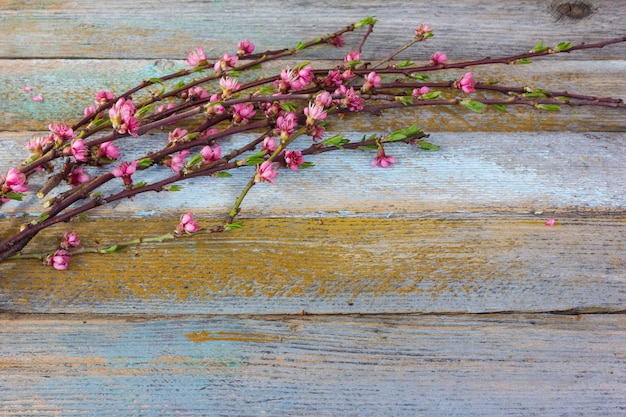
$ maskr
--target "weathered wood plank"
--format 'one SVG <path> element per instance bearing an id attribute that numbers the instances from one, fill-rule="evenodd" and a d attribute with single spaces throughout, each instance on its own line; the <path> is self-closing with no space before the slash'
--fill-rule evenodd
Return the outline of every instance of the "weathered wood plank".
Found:
<path id="1" fill-rule="evenodd" d="M 31 130 L 46 130 L 51 121 L 63 121 L 71 125 L 82 118 L 84 108 L 93 104 L 93 97 L 102 89 L 120 94 L 146 79 L 172 73 L 185 67 L 183 61 L 143 60 L 121 61 L 79 59 L 75 60 L 0 60 L 0 95 L 6 98 L 0 102 L 0 130 L 8 131 Z M 418 120 L 423 129 L 430 131 L 535 131 L 539 130 L 598 131 L 625 131 L 626 123 L 621 110 L 588 107 L 565 109 L 557 114 L 518 106 L 510 108 L 507 114 L 489 111 L 482 115 L 476 115 L 465 109 L 451 109 L 447 107 L 408 109 L 391 112 L 377 121 L 366 119 L 366 124 L 386 129 Z M 626 66 L 626 52 L 614 60 L 592 61 L 563 61 L 561 57 L 545 58 L 529 65 L 473 67 L 476 79 L 485 83 L 497 82 L 511 87 L 528 87 L 607 97 L 626 98 Z M 305 54 L 301 60 L 288 60 L 264 65 L 261 75 L 277 75 L 285 65 L 295 66 L 307 59 Z M 450 70 L 433 77 L 433 81 L 448 81 L 457 79 L 466 71 Z M 363 119 L 348 118 L 345 129 L 358 129 L 363 126 Z M 314 61 L 317 68 L 332 67 L 337 63 L 330 61 Z M 36 102 L 31 99 L 36 93 L 43 96 L 44 102 Z M 30 86 L 34 90 L 28 93 L 23 91 L 24 86 Z M 219 87 L 209 85 L 206 89 L 219 91 Z M 503 95 L 492 95 L 499 99 Z"/>
<path id="2" fill-rule="evenodd" d="M 74 312 L 172 314 L 291 314 L 304 310 L 315 313 L 391 313 L 408 312 L 431 313 L 476 313 L 506 311 L 533 312 L 577 309 L 583 311 L 622 311 L 626 305 L 626 251 L 624 247 L 626 224 L 623 217 L 559 217 L 556 227 L 545 227 L 545 217 L 464 217 L 459 218 L 397 219 L 248 219 L 243 229 L 215 235 L 201 235 L 164 244 L 147 244 L 112 255 L 85 255 L 77 257 L 68 271 L 56 271 L 35 261 L 13 261 L 0 264 L 0 310 L 7 312 Z M 87 246 L 111 244 L 144 236 L 161 234 L 174 229 L 178 219 L 103 219 L 66 225 L 44 234 L 34 248 L 53 248 L 60 240 L 63 230 L 76 230 Z M 203 225 L 210 226 L 220 220 L 203 220 Z"/>
<path id="3" fill-rule="evenodd" d="M 162 318 L 155 320 L 65 316 L 5 316 L 0 316 L 0 339 L 4 351 L 0 357 L 0 410 L 5 416 L 110 415 L 229 415 L 408 416 L 623 416 L 626 391 L 625 358 L 626 319 L 624 315 L 512 315 L 440 316 L 230 317 Z"/>
<path id="4" fill-rule="evenodd" d="M 623 35 L 623 23 L 626 19 L 626 11 L 621 0 L 595 0 L 584 3 L 589 5 L 588 13 L 571 14 L 573 18 L 558 12 L 558 5 L 569 2 L 548 2 L 540 0 L 490 1 L 470 0 L 449 0 L 443 3 L 424 2 L 350 1 L 298 2 L 286 7 L 284 2 L 277 0 L 254 2 L 240 0 L 207 2 L 189 0 L 166 3 L 143 0 L 129 2 L 124 0 L 108 1 L 105 7 L 99 2 L 57 0 L 42 2 L 10 1 L 0 3 L 0 56 L 4 58 L 179 58 L 200 44 L 214 57 L 221 56 L 226 47 L 233 51 L 238 41 L 248 38 L 256 42 L 261 50 L 281 48 L 333 31 L 367 16 L 375 16 L 380 22 L 366 49 L 376 56 L 384 57 L 392 45 L 401 45 L 411 38 L 413 29 L 423 22 L 430 22 L 437 36 L 428 42 L 435 49 L 445 48 L 451 57 L 488 56 L 516 49 L 529 49 L 541 39 L 552 45 L 565 41 L 579 41 L 592 42 Z M 591 56 L 605 56 L 605 51 L 594 51 Z M 621 56 L 626 52 L 626 46 L 620 46 Z M 359 42 L 355 36 L 353 45 Z"/>

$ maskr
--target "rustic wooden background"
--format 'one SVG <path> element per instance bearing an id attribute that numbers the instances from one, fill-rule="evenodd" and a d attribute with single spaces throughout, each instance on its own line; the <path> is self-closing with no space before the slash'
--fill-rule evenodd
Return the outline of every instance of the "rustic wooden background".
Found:
<path id="1" fill-rule="evenodd" d="M 516 109 L 506 114 L 475 115 L 460 109 L 431 109 L 346 120 L 333 125 L 332 131 L 354 137 L 397 129 L 417 121 L 442 151 L 424 152 L 401 146 L 392 152 L 400 162 L 388 170 L 369 168 L 369 153 L 330 153 L 318 157 L 309 172 L 281 173 L 277 186 L 258 185 L 244 203 L 245 228 L 233 232 L 132 248 L 112 256 L 83 255 L 64 273 L 30 261 L 0 263 L 0 414 L 8 416 L 122 415 L 511 416 L 623 416 L 626 411 L 626 192 L 626 112 L 609 109 L 576 108 L 555 114 Z M 52 121 L 75 121 L 100 88 L 120 92 L 146 78 L 162 75 L 183 67 L 186 52 L 202 44 L 212 60 L 247 37 L 261 50 L 283 48 L 337 29 L 371 15 L 380 20 L 363 54 L 377 60 L 412 36 L 413 27 L 428 21 L 437 36 L 402 56 L 425 61 L 436 49 L 445 51 L 451 61 L 527 51 L 538 42 L 594 42 L 625 35 L 626 7 L 622 0 L 554 1 L 527 0 L 291 2 L 271 1 L 1 1 L 0 8 L 0 173 L 27 156 L 24 144 Z M 187 194 L 139 198 L 101 209 L 73 227 L 86 242 L 114 242 L 173 229 L 181 212 L 194 211 L 209 225 L 224 217 L 250 174 L 243 172 L 221 181 L 194 180 L 185 185 Z M 562 54 L 524 66 L 475 68 L 477 79 L 626 98 L 626 44 L 593 51 Z M 2 206 L 0 223 L 3 236 L 43 210 L 32 198 Z M 346 50 L 315 49 L 291 62 L 340 60 Z M 139 154 L 165 138 L 165 132 L 135 141 L 124 150 Z M 63 227 L 38 237 L 35 248 L 50 247 Z M 556 226 L 545 227 L 548 217 L 556 217 Z M 250 137 L 232 138 L 233 146 Z M 30 98 L 41 93 L 42 103 Z"/>

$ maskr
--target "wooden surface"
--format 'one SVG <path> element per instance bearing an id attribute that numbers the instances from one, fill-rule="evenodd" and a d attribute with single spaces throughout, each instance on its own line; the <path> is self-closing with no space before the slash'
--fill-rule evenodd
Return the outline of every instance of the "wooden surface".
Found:
<path id="1" fill-rule="evenodd" d="M 626 112 L 611 109 L 569 108 L 555 114 L 521 109 L 477 115 L 459 108 L 387 112 L 383 118 L 365 116 L 334 123 L 328 129 L 352 138 L 402 128 L 416 121 L 442 149 L 427 153 L 400 144 L 389 151 L 400 161 L 389 170 L 370 168 L 371 154 L 334 152 L 318 156 L 309 172 L 281 172 L 276 185 L 256 185 L 243 205 L 244 229 L 161 244 L 143 244 L 110 256 L 86 255 L 76 259 L 66 273 L 41 266 L 36 260 L 0 263 L 0 415 L 94 415 L 547 416 L 622 416 L 626 407 L 626 245 Z M 538 42 L 595 42 L 623 35 L 626 9 L 622 1 L 559 2 L 525 0 L 497 1 L 395 2 L 367 1 L 291 3 L 276 1 L 154 2 L 101 1 L 0 1 L 0 131 L 0 173 L 27 156 L 24 144 L 33 136 L 45 132 L 50 121 L 76 121 L 99 89 L 122 91 L 142 80 L 183 69 L 186 52 L 202 44 L 212 60 L 247 37 L 261 50 L 288 47 L 372 15 L 380 20 L 363 54 L 376 60 L 406 41 L 421 22 L 431 23 L 436 36 L 400 57 L 425 62 L 436 49 L 445 51 L 451 61 L 527 51 Z M 91 245 L 102 245 L 170 231 L 182 212 L 195 211 L 205 226 L 220 223 L 251 174 L 240 169 L 229 179 L 192 180 L 185 184 L 186 194 L 148 195 L 97 210 L 86 220 L 56 227 L 38 237 L 29 251 L 45 251 L 69 226 Z M 478 79 L 626 99 L 626 44 L 560 55 L 522 66 L 478 67 L 474 71 Z M 0 237 L 44 210 L 34 197 L 1 206 Z M 166 132 L 124 142 L 122 150 L 137 158 L 165 141 Z M 307 59 L 328 64 L 348 51 L 319 48 L 288 61 L 291 66 Z M 225 141 L 224 149 L 247 141 L 248 135 Z M 450 71 L 441 77 L 452 80 L 462 72 Z M 549 217 L 557 218 L 555 227 L 543 225 Z M 271 74 L 282 67 L 269 65 L 263 70 Z M 33 176 L 32 185 L 42 184 L 46 178 Z M 41 93 L 42 103 L 30 98 Z"/>

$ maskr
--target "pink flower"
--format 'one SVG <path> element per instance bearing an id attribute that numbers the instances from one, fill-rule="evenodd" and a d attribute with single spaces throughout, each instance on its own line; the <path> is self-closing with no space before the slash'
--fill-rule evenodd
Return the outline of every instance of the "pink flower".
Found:
<path id="1" fill-rule="evenodd" d="M 248 40 L 244 40 L 238 43 L 238 55 L 243 56 L 251 55 L 255 48 L 254 44 Z"/>
<path id="2" fill-rule="evenodd" d="M 80 138 L 72 141 L 70 145 L 63 150 L 64 155 L 69 156 L 73 156 L 77 161 L 82 162 L 87 162 L 89 155 L 89 151 L 85 145 L 84 139 Z"/>
<path id="3" fill-rule="evenodd" d="M 277 145 L 276 140 L 274 137 L 267 137 L 263 140 L 262 145 L 262 150 L 264 150 L 268 153 L 271 154 L 277 149 Z"/>
<path id="4" fill-rule="evenodd" d="M 59 144 L 63 143 L 64 141 L 72 139 L 76 137 L 76 135 L 73 131 L 73 129 L 69 127 L 64 123 L 59 123 L 56 122 L 49 124 L 49 130 L 51 133 L 52 139 Z"/>
<path id="5" fill-rule="evenodd" d="M 314 102 L 315 104 L 324 108 L 329 108 L 332 104 L 332 95 L 327 91 L 323 91 L 315 97 Z"/>
<path id="6" fill-rule="evenodd" d="M 233 93 L 239 90 L 241 86 L 236 79 L 227 76 L 220 79 L 219 84 L 222 90 L 222 94 L 223 98 L 227 98 Z"/>
<path id="7" fill-rule="evenodd" d="M 62 249 L 68 249 L 71 247 L 76 247 L 80 245 L 80 241 L 76 233 L 77 232 L 70 232 L 66 231 L 63 236 L 63 240 L 60 245 Z"/>
<path id="8" fill-rule="evenodd" d="M 433 36 L 430 26 L 426 23 L 420 25 L 416 30 L 415 28 L 415 37 L 420 41 L 424 41 L 428 38 Z"/>
<path id="9" fill-rule="evenodd" d="M 419 98 L 422 98 L 424 95 L 429 93 L 430 89 L 430 88 L 426 86 L 422 86 L 424 87 L 414 89 L 412 92 L 412 96 Z"/>
<path id="10" fill-rule="evenodd" d="M 214 69 L 216 73 L 220 74 L 228 68 L 230 67 L 234 67 L 239 59 L 238 55 L 232 56 L 227 52 L 225 52 L 222 59 L 221 59 L 214 64 Z"/>
<path id="11" fill-rule="evenodd" d="M 157 108 L 157 112 L 159 113 L 172 109 L 176 107 L 176 104 L 172 103 L 168 103 L 168 104 L 158 106 Z"/>
<path id="12" fill-rule="evenodd" d="M 111 142 L 105 142 L 99 145 L 98 149 L 95 156 L 99 159 L 105 159 L 109 162 L 108 160 L 116 160 L 120 155 L 119 149 Z"/>
<path id="13" fill-rule="evenodd" d="M 307 86 L 311 84 L 314 78 L 313 66 L 308 65 L 299 69 L 297 72 L 297 79 L 295 83 L 292 83 L 292 87 L 298 91 Z"/>
<path id="14" fill-rule="evenodd" d="M 88 117 L 94 115 L 96 112 L 96 106 L 92 105 L 87 107 L 83 110 L 84 117 Z"/>
<path id="15" fill-rule="evenodd" d="M 189 52 L 186 60 L 187 64 L 193 67 L 195 67 L 201 64 L 206 62 L 207 59 L 205 55 L 204 51 L 202 47 L 198 47 L 194 50 Z"/>
<path id="16" fill-rule="evenodd" d="M 306 126 L 310 126 L 314 125 L 316 121 L 324 120 L 327 116 L 327 113 L 323 107 L 313 103 L 309 103 L 308 107 L 304 109 L 304 113 L 307 117 Z"/>
<path id="17" fill-rule="evenodd" d="M 46 259 L 46 264 L 51 266 L 57 270 L 67 270 L 71 259 L 66 250 L 60 249 Z"/>
<path id="18" fill-rule="evenodd" d="M 220 159 L 221 157 L 221 148 L 216 143 L 212 148 L 210 145 L 207 145 L 201 149 L 201 154 L 205 163 L 208 163 L 213 162 Z"/>
<path id="19" fill-rule="evenodd" d="M 182 93 L 181 95 L 183 98 L 187 98 L 189 100 L 202 99 L 210 97 L 209 93 L 199 86 L 195 86 L 197 87 L 192 87 L 187 90 L 187 91 Z"/>
<path id="20" fill-rule="evenodd" d="M 292 134 L 295 129 L 297 125 L 297 114 L 294 112 L 287 112 L 277 117 L 276 122 L 276 128 L 282 139 L 286 139 Z"/>
<path id="21" fill-rule="evenodd" d="M 95 101 L 95 106 L 99 106 L 115 98 L 115 94 L 114 93 L 105 91 L 106 90 L 101 90 L 96 94 Z"/>
<path id="22" fill-rule="evenodd" d="M 31 92 L 32 90 L 33 89 L 29 86 L 24 86 L 24 91 L 27 92 Z"/>
<path id="23" fill-rule="evenodd" d="M 305 87 L 311 84 L 314 78 L 313 67 L 309 66 L 306 66 L 297 70 L 289 68 L 285 68 L 281 71 L 280 80 L 275 81 L 275 85 L 279 91 L 286 92 L 292 89 L 296 91 L 300 91 Z"/>
<path id="24" fill-rule="evenodd" d="M 68 176 L 67 181 L 72 187 L 82 184 L 90 180 L 90 176 L 86 173 L 85 172 L 83 167 L 82 167 L 74 169 Z"/>
<path id="25" fill-rule="evenodd" d="M 257 166 L 257 173 L 255 177 L 255 182 L 269 182 L 275 185 L 274 179 L 278 174 L 278 164 L 268 161 L 266 161 L 261 164 Z"/>
<path id="26" fill-rule="evenodd" d="M 441 51 L 437 51 L 431 56 L 430 63 L 432 65 L 444 65 L 447 61 L 447 55 Z"/>
<path id="27" fill-rule="evenodd" d="M 116 177 L 121 178 L 127 188 L 131 188 L 133 183 L 131 176 L 135 173 L 137 166 L 137 161 L 132 161 L 131 163 L 123 162 L 112 170 L 112 174 Z"/>
<path id="28" fill-rule="evenodd" d="M 365 82 L 363 86 L 362 87 L 362 91 L 366 92 L 370 91 L 374 88 L 380 87 L 381 85 L 381 77 L 379 76 L 374 72 L 370 72 L 365 78 Z"/>
<path id="29" fill-rule="evenodd" d="M 138 136 L 137 131 L 139 127 L 139 121 L 134 117 L 136 110 L 134 105 L 131 99 L 120 98 L 111 109 L 110 108 L 108 113 L 113 126 L 119 133 L 124 134 L 128 133 L 132 136 Z"/>
<path id="30" fill-rule="evenodd" d="M 549 227 L 553 226 L 555 224 L 555 220 L 554 218 L 550 218 L 546 221 L 545 225 Z"/>
<path id="31" fill-rule="evenodd" d="M 344 46 L 345 44 L 345 39 L 343 35 L 339 35 L 332 37 L 329 41 L 330 44 L 334 46 L 339 48 Z"/>
<path id="32" fill-rule="evenodd" d="M 251 118 L 256 114 L 256 110 L 254 110 L 254 105 L 251 103 L 239 103 L 234 105 L 233 104 L 233 109 L 234 113 L 232 119 L 234 124 L 240 124 L 244 125 L 248 123 Z"/>
<path id="33" fill-rule="evenodd" d="M 314 125 L 307 130 L 307 134 L 311 136 L 314 141 L 318 141 L 322 139 L 324 135 L 325 131 L 325 130 L 324 126 Z"/>
<path id="34" fill-rule="evenodd" d="M 396 163 L 396 159 L 391 156 L 386 155 L 384 151 L 384 148 L 382 146 L 378 148 L 377 156 L 373 159 L 371 164 L 373 168 L 374 167 L 379 166 L 383 168 L 387 168 L 388 167 L 392 164 Z"/>
<path id="35" fill-rule="evenodd" d="M 365 100 L 356 93 L 353 87 L 351 87 L 348 89 L 342 84 L 334 93 L 344 95 L 344 98 L 340 99 L 339 103 L 342 107 L 346 108 L 350 111 L 358 111 L 362 110 L 364 106 Z"/>
<path id="36" fill-rule="evenodd" d="M 38 156 L 42 156 L 43 154 L 43 147 L 49 143 L 49 137 L 36 137 L 32 139 L 27 143 L 26 148 L 32 152 L 34 154 Z"/>
<path id="37" fill-rule="evenodd" d="M 188 150 L 183 150 L 173 156 L 169 159 L 165 161 L 165 164 L 168 165 L 173 172 L 178 173 L 184 168 L 185 164 L 185 158 L 189 155 L 190 151 Z"/>
<path id="38" fill-rule="evenodd" d="M 32 99 L 34 101 L 39 102 L 43 101 L 43 96 L 41 95 L 35 95 L 37 96 L 33 96 Z"/>
<path id="39" fill-rule="evenodd" d="M 188 131 L 184 129 L 179 128 L 175 128 L 172 132 L 169 133 L 168 137 L 168 141 L 170 144 L 174 143 L 183 142 L 188 134 Z"/>
<path id="40" fill-rule="evenodd" d="M 344 80 L 340 71 L 336 69 L 329 71 L 327 76 L 321 79 L 321 82 L 323 86 L 331 88 L 334 87 L 338 87 L 343 84 Z"/>
<path id="41" fill-rule="evenodd" d="M 476 82 L 473 78 L 473 72 L 469 72 L 465 74 L 464 74 L 462 78 L 458 81 L 455 84 L 456 87 L 461 89 L 465 94 L 473 93 L 476 91 L 475 88 Z"/>
<path id="42" fill-rule="evenodd" d="M 199 224 L 197 220 L 193 217 L 193 213 L 189 212 L 181 216 L 180 221 L 176 229 L 176 233 L 179 235 L 183 233 L 191 234 L 197 232 L 199 229 Z"/>
<path id="43" fill-rule="evenodd" d="M 356 62 L 360 61 L 360 51 L 350 51 L 346 56 L 344 59 L 344 62 L 348 63 L 352 62 Z"/>
<path id="44" fill-rule="evenodd" d="M 27 192 L 30 188 L 26 185 L 27 181 L 27 178 L 25 174 L 20 171 L 16 168 L 11 168 L 7 173 L 4 179 L 4 183 L 2 187 L 3 194 L 11 191 L 13 192 L 20 193 Z"/>
<path id="45" fill-rule="evenodd" d="M 300 151 L 284 150 L 284 156 L 285 162 L 291 170 L 297 170 L 304 161 L 302 156 L 302 152 Z"/>

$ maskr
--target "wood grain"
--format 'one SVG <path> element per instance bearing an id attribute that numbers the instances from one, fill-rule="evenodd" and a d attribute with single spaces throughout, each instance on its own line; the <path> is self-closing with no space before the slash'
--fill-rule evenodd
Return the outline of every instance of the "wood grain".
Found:
<path id="1" fill-rule="evenodd" d="M 227 317 L 103 319 L 99 317 L 21 316 L 0 316 L 0 338 L 4 350 L 0 360 L 0 411 L 4 416 L 32 415 L 226 415 L 249 416 L 269 415 L 368 416 L 488 416 L 551 415 L 621 417 L 626 384 L 624 343 L 626 323 L 624 315 L 589 315 L 575 316 L 543 315 L 381 316 Z"/>

